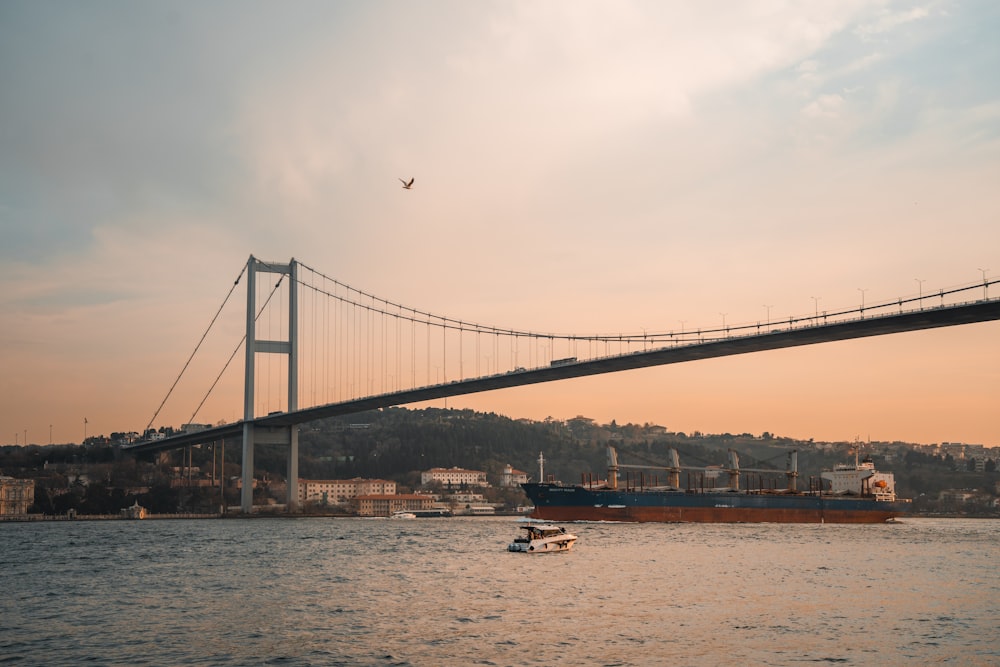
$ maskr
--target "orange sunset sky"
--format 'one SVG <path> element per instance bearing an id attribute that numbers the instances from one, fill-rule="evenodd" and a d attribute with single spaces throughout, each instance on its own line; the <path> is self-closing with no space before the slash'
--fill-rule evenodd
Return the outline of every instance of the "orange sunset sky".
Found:
<path id="1" fill-rule="evenodd" d="M 4 3 L 0 8 L 0 375 L 0 444 L 66 442 L 145 427 L 250 254 L 272 261 L 298 260 L 351 285 L 407 306 L 468 321 L 525 330 L 580 334 L 708 328 L 843 308 L 930 293 L 1000 275 L 1000 5 L 985 1 L 648 2 L 221 2 Z M 654 423 L 679 431 L 772 433 L 800 438 L 966 442 L 1000 447 L 1000 321 L 654 368 L 450 399 L 447 404 L 519 417 Z M 242 285 L 236 303 L 153 426 L 185 423 L 242 333 Z M 240 353 L 235 371 L 197 416 L 200 423 L 239 419 L 242 412 Z"/>

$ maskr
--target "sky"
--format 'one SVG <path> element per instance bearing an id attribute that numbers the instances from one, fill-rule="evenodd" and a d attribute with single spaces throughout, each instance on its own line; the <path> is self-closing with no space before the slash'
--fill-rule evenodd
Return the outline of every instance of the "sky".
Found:
<path id="1" fill-rule="evenodd" d="M 285 263 L 291 258 L 382 298 L 458 319 L 524 330 L 575 333 L 705 328 L 915 296 L 1000 275 L 1000 4 L 980 1 L 474 2 L 168 2 L 3 0 L 0 17 L 0 444 L 80 442 L 84 436 L 145 428 L 250 255 Z M 1000 446 L 1000 321 L 661 367 L 450 399 L 447 404 L 517 417 L 653 423 L 684 432 L 774 434 L 805 439 L 959 442 Z M 184 424 L 242 331 L 239 311 L 221 341 L 205 344 L 206 366 L 177 387 L 153 426 Z M 241 386 L 212 395 L 196 421 L 232 421 L 242 414 Z"/>

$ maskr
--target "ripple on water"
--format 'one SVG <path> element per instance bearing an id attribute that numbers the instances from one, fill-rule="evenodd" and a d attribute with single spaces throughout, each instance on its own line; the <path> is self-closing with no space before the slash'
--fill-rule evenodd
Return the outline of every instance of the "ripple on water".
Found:
<path id="1" fill-rule="evenodd" d="M 353 519 L 99 522 L 0 525 L 5 594 L 0 599 L 0 661 L 50 665 L 97 664 L 320 665 L 551 664 L 552 655 L 571 655 L 593 665 L 655 665 L 662 656 L 685 665 L 832 663 L 905 663 L 1000 664 L 993 624 L 1000 615 L 1000 578 L 995 577 L 995 554 L 1000 552 L 1000 521 L 911 520 L 892 526 L 578 524 L 579 543 L 572 553 L 544 555 L 512 554 L 504 551 L 517 526 L 505 518 L 454 519 L 396 522 Z"/>

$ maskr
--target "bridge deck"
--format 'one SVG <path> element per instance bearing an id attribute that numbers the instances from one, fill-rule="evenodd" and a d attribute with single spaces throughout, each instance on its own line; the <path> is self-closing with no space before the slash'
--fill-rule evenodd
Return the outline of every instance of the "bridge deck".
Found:
<path id="1" fill-rule="evenodd" d="M 620 371 L 807 345 L 990 321 L 1000 320 L 1000 299 L 985 299 L 975 302 L 867 318 L 779 330 L 773 328 L 768 332 L 694 343 L 687 343 L 621 355 L 524 370 L 379 395 L 257 418 L 253 421 L 256 427 L 285 427 L 325 418 L 461 395 Z M 157 441 L 145 441 L 123 448 L 135 452 L 160 451 L 241 436 L 244 421 L 190 433 L 184 433 Z"/>

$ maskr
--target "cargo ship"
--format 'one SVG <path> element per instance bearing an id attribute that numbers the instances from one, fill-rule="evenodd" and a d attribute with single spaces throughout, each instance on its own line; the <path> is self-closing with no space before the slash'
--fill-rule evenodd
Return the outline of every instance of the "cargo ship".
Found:
<path id="1" fill-rule="evenodd" d="M 893 520 L 909 511 L 910 501 L 896 498 L 893 474 L 877 471 L 870 457 L 835 467 L 810 480 L 806 490 L 797 490 L 797 452 L 789 452 L 785 475 L 788 481 L 782 489 L 772 480 L 765 480 L 764 474 L 782 471 L 740 468 L 738 453 L 729 449 L 728 466 L 693 467 L 680 465 L 677 450 L 670 449 L 668 466 L 630 465 L 618 464 L 616 449 L 608 447 L 608 479 L 601 481 L 586 475 L 579 485 L 568 485 L 553 481 L 524 483 L 522 487 L 534 506 L 532 517 L 549 521 L 690 522 L 715 523 L 880 523 Z M 539 456 L 539 478 L 544 480 L 544 458 Z M 623 467 L 637 470 L 620 479 L 619 474 Z M 687 485 L 680 488 L 681 471 L 687 471 Z M 665 473 L 665 485 L 659 485 L 659 472 Z M 741 475 L 747 488 L 741 488 Z"/>

